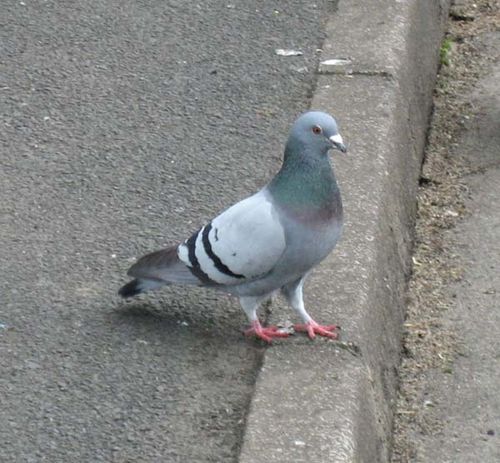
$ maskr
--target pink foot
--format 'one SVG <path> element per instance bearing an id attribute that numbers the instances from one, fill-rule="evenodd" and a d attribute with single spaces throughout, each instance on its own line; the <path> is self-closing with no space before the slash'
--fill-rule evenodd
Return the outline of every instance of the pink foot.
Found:
<path id="1" fill-rule="evenodd" d="M 252 321 L 252 323 L 250 328 L 244 331 L 244 335 L 249 336 L 254 335 L 258 338 L 262 339 L 268 343 L 272 343 L 272 338 L 279 337 L 279 338 L 288 337 L 288 333 L 278 331 L 280 327 L 274 326 L 262 327 L 259 320 Z"/>
<path id="2" fill-rule="evenodd" d="M 339 328 L 337 325 L 321 325 L 312 320 L 305 324 L 298 324 L 294 325 L 295 331 L 300 332 L 307 332 L 310 339 L 315 339 L 316 334 L 334 339 L 338 339 L 338 333 L 334 332 Z"/>

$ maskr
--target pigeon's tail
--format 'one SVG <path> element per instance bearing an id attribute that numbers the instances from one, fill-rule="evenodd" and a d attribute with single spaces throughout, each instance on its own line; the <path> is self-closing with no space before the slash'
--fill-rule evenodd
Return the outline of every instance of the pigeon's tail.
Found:
<path id="1" fill-rule="evenodd" d="M 143 292 L 157 289 L 165 285 L 176 284 L 201 285 L 201 281 L 194 275 L 189 267 L 177 257 L 177 246 L 171 246 L 171 247 L 143 256 L 130 268 L 127 274 L 134 279 L 122 287 L 118 292 L 122 297 L 127 298 L 135 296 Z"/>
<path id="2" fill-rule="evenodd" d="M 177 254 L 177 246 L 171 246 L 171 247 L 148 254 L 140 258 L 128 271 L 128 275 L 142 281 L 148 282 L 147 285 L 153 286 L 146 289 L 155 289 L 164 284 L 200 284 L 200 280 L 195 276 L 190 268 L 183 262 L 179 258 Z"/>
<path id="3" fill-rule="evenodd" d="M 166 282 L 157 280 L 137 278 L 124 285 L 117 293 L 124 298 L 129 298 L 137 295 L 143 292 L 151 290 L 157 289 L 166 284 Z"/>

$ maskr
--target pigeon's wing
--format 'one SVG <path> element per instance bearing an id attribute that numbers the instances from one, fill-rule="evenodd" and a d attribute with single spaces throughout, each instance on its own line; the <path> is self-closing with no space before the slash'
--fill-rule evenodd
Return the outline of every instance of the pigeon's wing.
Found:
<path id="1" fill-rule="evenodd" d="M 222 213 L 178 247 L 178 256 L 198 279 L 207 284 L 235 285 L 258 279 L 272 270 L 284 252 L 286 247 L 285 232 L 266 190 L 262 191 L 236 204 Z"/>

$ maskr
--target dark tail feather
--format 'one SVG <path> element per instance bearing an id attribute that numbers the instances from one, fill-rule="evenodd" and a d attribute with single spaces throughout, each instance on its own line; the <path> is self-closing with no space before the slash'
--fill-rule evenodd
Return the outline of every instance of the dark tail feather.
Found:
<path id="1" fill-rule="evenodd" d="M 156 279 L 144 278 L 137 278 L 124 285 L 118 292 L 122 297 L 127 298 L 135 296 L 143 292 L 157 289 L 165 285 L 167 285 L 170 283 L 160 280 Z"/>
<path id="2" fill-rule="evenodd" d="M 141 293 L 143 291 L 142 290 L 139 279 L 134 279 L 119 289 L 118 294 L 124 298 L 129 298 L 137 295 Z"/>

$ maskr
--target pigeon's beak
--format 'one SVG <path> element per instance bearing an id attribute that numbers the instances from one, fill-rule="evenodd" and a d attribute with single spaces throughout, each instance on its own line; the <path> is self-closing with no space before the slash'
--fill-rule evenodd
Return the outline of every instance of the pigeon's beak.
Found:
<path id="1" fill-rule="evenodd" d="M 338 150 L 342 152 L 342 153 L 346 153 L 347 149 L 343 142 L 343 140 L 340 134 L 337 134 L 330 137 L 329 140 L 331 143 L 333 148 Z"/>

